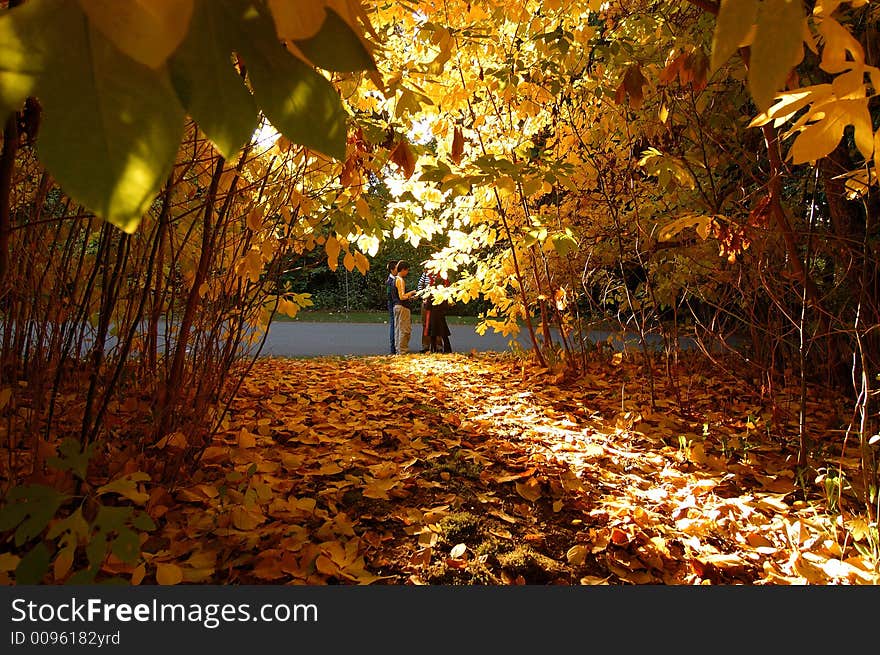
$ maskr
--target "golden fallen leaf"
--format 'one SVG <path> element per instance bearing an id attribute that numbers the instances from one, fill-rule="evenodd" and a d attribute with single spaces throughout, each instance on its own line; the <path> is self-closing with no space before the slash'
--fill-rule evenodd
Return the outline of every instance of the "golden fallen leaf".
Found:
<path id="1" fill-rule="evenodd" d="M 231 511 L 231 517 L 233 525 L 239 530 L 248 531 L 255 528 L 267 520 L 259 509 L 255 508 L 251 509 L 240 506 L 234 506 Z"/>
<path id="2" fill-rule="evenodd" d="M 253 448 L 256 444 L 256 436 L 248 431 L 248 430 L 243 427 L 237 436 L 237 443 L 239 447 L 244 448 Z"/>
<path id="3" fill-rule="evenodd" d="M 580 579 L 580 585 L 589 585 L 593 586 L 602 585 L 608 585 L 609 576 L 602 578 L 595 576 L 585 576 Z"/>
<path id="4" fill-rule="evenodd" d="M 183 579 L 183 570 L 178 566 L 171 563 L 157 563 L 156 578 L 158 584 L 163 585 L 175 585 L 180 583 Z"/>
<path id="5" fill-rule="evenodd" d="M 385 479 L 373 479 L 369 480 L 363 489 L 363 495 L 368 498 L 389 500 L 388 491 L 399 484 L 399 480 L 395 478 L 387 478 Z"/>
<path id="6" fill-rule="evenodd" d="M 574 566 L 579 566 L 583 564 L 587 555 L 590 551 L 590 549 L 587 545 L 578 544 L 568 549 L 566 556 L 567 561 Z"/>
<path id="7" fill-rule="evenodd" d="M 522 483 L 518 482 L 515 483 L 515 487 L 518 494 L 525 499 L 534 502 L 540 498 L 542 494 L 539 481 L 533 477 Z"/>
<path id="8" fill-rule="evenodd" d="M 131 575 L 130 583 L 134 586 L 140 585 L 144 578 L 146 573 L 146 566 L 142 563 L 134 569 Z"/>

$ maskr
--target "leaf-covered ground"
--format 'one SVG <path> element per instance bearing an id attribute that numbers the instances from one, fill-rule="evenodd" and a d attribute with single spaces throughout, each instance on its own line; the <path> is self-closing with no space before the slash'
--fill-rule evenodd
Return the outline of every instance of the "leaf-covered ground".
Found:
<path id="1" fill-rule="evenodd" d="M 175 489 L 153 488 L 147 509 L 161 527 L 143 545 L 148 577 L 159 571 L 164 581 L 258 584 L 814 584 L 877 584 L 878 577 L 864 551 L 864 526 L 853 503 L 839 502 L 831 508 L 814 471 L 803 487 L 796 478 L 793 447 L 778 434 L 796 434 L 796 411 L 759 405 L 739 384 L 693 373 L 677 378 L 684 414 L 659 381 L 657 410 L 650 413 L 645 373 L 633 364 L 596 363 L 593 373 L 573 381 L 502 355 L 455 355 L 259 361 L 244 384 L 225 427 L 203 457 L 197 474 Z M 817 399 L 809 404 L 813 425 L 834 410 Z M 846 471 L 858 460 L 838 453 L 834 464 Z M 821 435 L 839 445 L 839 434 Z"/>

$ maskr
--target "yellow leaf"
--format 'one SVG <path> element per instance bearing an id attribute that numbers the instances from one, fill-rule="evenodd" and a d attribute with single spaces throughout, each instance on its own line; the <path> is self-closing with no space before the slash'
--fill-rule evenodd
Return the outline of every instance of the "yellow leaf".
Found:
<path id="1" fill-rule="evenodd" d="M 156 577 L 158 584 L 163 585 L 175 585 L 180 583 L 183 579 L 183 572 L 181 568 L 175 564 L 163 563 L 157 564 Z"/>
<path id="2" fill-rule="evenodd" d="M 600 585 L 609 585 L 608 581 L 610 578 L 610 576 L 602 578 L 595 576 L 586 576 L 580 579 L 580 585 L 589 585 L 593 586 Z"/>
<path id="3" fill-rule="evenodd" d="M 757 0 L 721 0 L 717 17 L 712 46 L 711 61 L 711 73 L 717 71 L 742 44 L 752 28 L 757 17 L 758 5 Z"/>
<path id="4" fill-rule="evenodd" d="M 290 0 L 268 0 L 268 4 L 273 17 L 279 38 L 293 41 L 307 39 L 316 35 L 326 18 L 325 0 L 297 0 L 297 2 L 290 2 Z"/>
<path id="5" fill-rule="evenodd" d="M 880 129 L 874 134 L 874 174 L 876 175 L 880 174 Z"/>
<path id="6" fill-rule="evenodd" d="M 864 64 L 864 50 L 862 46 L 852 35 L 849 31 L 833 18 L 827 17 L 818 24 L 818 30 L 824 41 L 820 68 L 830 73 L 839 73 L 852 68 L 861 68 L 860 64 Z"/>
<path id="7" fill-rule="evenodd" d="M 842 138 L 844 130 L 848 125 L 853 125 L 856 145 L 864 157 L 870 158 L 874 149 L 874 136 L 867 99 L 839 100 L 823 104 L 819 109 L 814 111 L 811 117 L 815 122 L 806 126 L 798 136 L 791 149 L 791 156 L 793 163 L 797 164 L 815 161 L 824 157 L 834 150 Z"/>
<path id="8" fill-rule="evenodd" d="M 575 545 L 568 549 L 566 556 L 567 561 L 574 566 L 579 566 L 583 564 L 590 551 L 589 547 L 585 545 Z"/>
<path id="9" fill-rule="evenodd" d="M 341 250 L 341 246 L 335 236 L 329 236 L 325 243 L 325 250 L 327 254 L 328 266 L 332 271 L 336 271 L 338 264 L 338 260 Z"/>
<path id="10" fill-rule="evenodd" d="M 351 252 L 347 251 L 343 259 L 343 265 L 347 271 L 353 271 L 355 264 L 355 259 Z"/>
<path id="11" fill-rule="evenodd" d="M 316 569 L 325 575 L 332 576 L 336 576 L 340 573 L 339 568 L 331 559 L 324 555 L 319 555 L 315 562 Z"/>
<path id="12" fill-rule="evenodd" d="M 234 506 L 231 511 L 232 522 L 235 527 L 240 530 L 246 531 L 254 529 L 266 520 L 265 516 L 257 509 L 250 509 L 239 506 Z"/>
<path id="13" fill-rule="evenodd" d="M 811 104 L 816 108 L 820 102 L 827 100 L 832 95 L 832 84 L 822 84 L 797 89 L 796 91 L 782 93 L 777 95 L 778 100 L 773 106 L 750 122 L 748 128 L 761 126 L 773 120 L 776 127 L 782 124 L 803 108 Z"/>
<path id="14" fill-rule="evenodd" d="M 372 213 L 368 203 L 363 197 L 364 196 L 359 196 L 355 202 L 356 210 L 359 216 L 365 221 L 369 223 L 372 218 Z"/>
<path id="15" fill-rule="evenodd" d="M 194 0 L 128 0 L 124 2 L 117 0 L 79 0 L 81 6 L 92 24 L 126 55 L 139 62 L 155 69 L 160 68 L 184 39 L 188 31 L 194 7 Z"/>
<path id="16" fill-rule="evenodd" d="M 763 111 L 771 105 L 774 95 L 782 87 L 792 68 L 800 62 L 803 56 L 803 6 L 801 0 L 763 0 L 758 13 L 758 21 L 754 42 L 751 47 L 751 58 L 748 77 L 749 88 L 758 108 Z"/>
<path id="17" fill-rule="evenodd" d="M 381 499 L 388 499 L 389 497 L 387 492 L 392 488 L 399 484 L 399 480 L 391 478 L 384 479 L 374 479 L 367 483 L 363 491 L 363 495 L 368 498 Z"/>
<path id="18" fill-rule="evenodd" d="M 661 231 L 659 237 L 659 241 L 668 241 L 687 228 L 694 227 L 701 238 L 705 240 L 714 221 L 713 216 L 697 215 L 688 214 L 677 219 L 664 226 Z"/>
<path id="19" fill-rule="evenodd" d="M 263 213 L 261 207 L 256 207 L 249 212 L 247 216 L 247 225 L 250 229 L 255 231 L 260 229 L 262 225 L 263 219 Z"/>
<path id="20" fill-rule="evenodd" d="M 321 467 L 317 472 L 318 475 L 334 475 L 341 472 L 343 470 L 337 463 L 333 462 L 329 462 L 321 466 Z"/>
<path id="21" fill-rule="evenodd" d="M 370 265 L 369 260 L 361 253 L 355 250 L 354 256 L 355 262 L 355 266 L 362 274 L 366 275 L 369 269 Z"/>
<path id="22" fill-rule="evenodd" d="M 137 504 L 142 505 L 149 499 L 149 494 L 138 489 L 138 482 L 142 482 L 149 479 L 149 475 L 142 473 L 134 473 L 112 481 L 100 487 L 96 491 L 97 495 L 108 493 L 114 493 L 129 499 Z"/>
<path id="23" fill-rule="evenodd" d="M 238 446 L 242 448 L 253 448 L 256 444 L 256 436 L 248 431 L 246 428 L 242 428 L 238 434 L 237 438 Z"/>

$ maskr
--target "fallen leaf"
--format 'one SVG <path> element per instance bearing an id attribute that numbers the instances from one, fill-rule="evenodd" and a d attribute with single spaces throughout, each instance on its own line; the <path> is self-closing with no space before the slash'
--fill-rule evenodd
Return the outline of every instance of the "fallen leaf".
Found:
<path id="1" fill-rule="evenodd" d="M 460 559 L 465 555 L 467 550 L 467 546 L 463 543 L 459 543 L 452 548 L 450 552 L 450 557 L 454 559 Z"/>
<path id="2" fill-rule="evenodd" d="M 518 494 L 525 499 L 535 503 L 542 495 L 541 491 L 540 482 L 535 478 L 529 478 L 526 482 L 520 483 L 519 482 L 515 483 L 515 487 Z"/>
<path id="3" fill-rule="evenodd" d="M 183 579 L 183 570 L 178 566 L 171 563 L 158 563 L 156 570 L 156 579 L 158 584 L 163 585 L 175 585 L 180 583 Z"/>

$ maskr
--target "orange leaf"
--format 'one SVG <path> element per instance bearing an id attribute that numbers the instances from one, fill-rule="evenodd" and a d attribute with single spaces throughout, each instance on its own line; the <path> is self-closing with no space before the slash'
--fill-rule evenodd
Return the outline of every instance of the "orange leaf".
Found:
<path id="1" fill-rule="evenodd" d="M 414 174 L 416 161 L 414 155 L 405 141 L 400 141 L 391 153 L 390 158 L 402 171 L 408 179 Z"/>
<path id="2" fill-rule="evenodd" d="M 146 572 L 146 568 L 144 564 L 140 564 L 132 573 L 131 578 L 131 584 L 135 586 L 140 585 L 144 578 Z"/>
<path id="3" fill-rule="evenodd" d="M 159 585 L 175 585 L 180 583 L 183 579 L 183 572 L 181 568 L 174 564 L 162 563 L 157 564 L 156 579 Z"/>
<path id="4" fill-rule="evenodd" d="M 456 126 L 454 129 L 453 139 L 450 153 L 450 157 L 455 164 L 460 164 L 463 155 L 464 145 L 464 141 L 462 131 L 460 127 Z"/>

